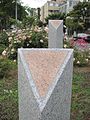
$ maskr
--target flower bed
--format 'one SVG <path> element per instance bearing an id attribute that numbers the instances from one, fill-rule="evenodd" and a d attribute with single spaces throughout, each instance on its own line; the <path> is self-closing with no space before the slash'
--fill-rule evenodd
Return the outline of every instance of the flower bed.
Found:
<path id="1" fill-rule="evenodd" d="M 7 38 L 8 36 L 8 41 L 9 45 L 2 51 L 2 55 L 5 57 L 7 57 L 11 59 L 17 59 L 17 49 L 19 48 L 23 48 L 21 47 L 26 48 L 44 48 L 42 47 L 46 48 L 47 46 L 47 33 L 43 28 L 39 27 L 36 27 L 32 29 L 27 28 L 27 29 L 14 30 L 11 32 L 6 32 Z"/>

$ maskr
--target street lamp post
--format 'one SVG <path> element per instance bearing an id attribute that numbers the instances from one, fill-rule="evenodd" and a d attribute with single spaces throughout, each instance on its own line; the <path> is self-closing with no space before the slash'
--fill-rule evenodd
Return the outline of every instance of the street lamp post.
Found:
<path id="1" fill-rule="evenodd" d="M 16 0 L 15 11 L 15 18 L 17 21 L 17 0 Z"/>

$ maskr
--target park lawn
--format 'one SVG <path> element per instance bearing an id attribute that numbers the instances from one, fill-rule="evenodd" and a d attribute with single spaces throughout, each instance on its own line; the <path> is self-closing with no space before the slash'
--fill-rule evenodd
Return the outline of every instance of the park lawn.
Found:
<path id="1" fill-rule="evenodd" d="M 7 74 L 4 78 L 0 79 L 0 120 L 17 120 L 19 119 L 18 116 L 18 86 L 17 68 L 17 67 L 16 63 L 13 63 L 11 67 Z M 85 73 L 74 72 L 73 78 L 72 93 L 72 97 L 71 114 L 71 120 L 90 120 L 90 74 L 89 72 Z M 81 67 L 80 69 L 82 69 Z"/>
<path id="2" fill-rule="evenodd" d="M 90 72 L 84 73 L 76 72 L 78 73 L 74 73 L 73 79 L 72 90 L 72 99 L 71 114 L 71 120 L 90 120 Z"/>
<path id="3" fill-rule="evenodd" d="M 8 62 L 4 63 L 10 66 L 7 67 L 11 67 L 10 68 L 5 76 L 5 77 L 2 78 L 4 79 L 0 79 L 0 120 L 18 120 L 18 92 L 17 90 L 18 86 L 17 79 L 18 81 L 17 72 L 17 67 L 16 63 L 9 61 L 9 64 L 6 63 Z"/>

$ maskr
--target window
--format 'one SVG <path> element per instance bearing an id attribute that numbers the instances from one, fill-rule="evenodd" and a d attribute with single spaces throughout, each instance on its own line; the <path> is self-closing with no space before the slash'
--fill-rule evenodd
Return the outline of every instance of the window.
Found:
<path id="1" fill-rule="evenodd" d="M 72 0 L 69 1 L 69 5 L 71 8 L 72 4 Z"/>
<path id="2" fill-rule="evenodd" d="M 48 4 L 51 6 L 53 6 L 53 3 Z"/>
<path id="3" fill-rule="evenodd" d="M 55 1 L 57 0 L 53 0 L 51 1 Z"/>
<path id="4" fill-rule="evenodd" d="M 60 5 L 56 4 L 54 5 L 57 7 Z"/>

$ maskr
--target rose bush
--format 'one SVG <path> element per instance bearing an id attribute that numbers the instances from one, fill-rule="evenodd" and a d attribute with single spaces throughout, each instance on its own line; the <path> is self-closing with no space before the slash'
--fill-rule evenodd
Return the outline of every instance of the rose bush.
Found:
<path id="1" fill-rule="evenodd" d="M 74 52 L 74 65 L 83 66 L 85 66 L 89 64 L 89 57 L 90 51 L 88 50 L 81 50 L 75 49 Z"/>
<path id="2" fill-rule="evenodd" d="M 72 41 L 68 40 L 65 40 L 64 43 L 64 48 L 73 48 L 74 50 L 74 57 L 73 62 L 74 60 L 74 65 L 83 66 L 85 66 L 89 64 L 90 58 L 90 48 L 88 47 L 88 43 L 80 39 L 81 40 L 76 41 L 72 40 L 74 41 L 70 40 Z"/>
<path id="3" fill-rule="evenodd" d="M 30 28 L 16 30 L 12 30 L 12 32 L 5 32 L 4 30 L 4 34 L 5 35 L 1 34 L 2 35 L 1 40 L 2 41 L 0 45 L 1 46 L 0 49 L 0 53 L 2 53 L 2 56 L 6 57 L 15 61 L 16 61 L 17 57 L 17 49 L 20 48 L 47 48 L 48 44 L 48 37 L 46 28 L 36 26 L 30 29 Z M 79 44 L 78 48 L 75 40 L 75 45 L 74 43 L 72 47 L 71 45 L 71 41 L 69 40 L 65 40 L 64 43 L 64 48 L 73 48 L 74 50 L 74 65 L 78 65 L 80 66 L 87 65 L 89 64 L 90 56 L 90 48 L 89 50 L 86 43 L 84 48 L 83 46 L 82 48 L 82 45 L 84 46 L 84 43 L 82 44 Z"/>
<path id="4" fill-rule="evenodd" d="M 8 46 L 4 48 L 3 52 L 1 49 L 2 55 L 14 60 L 15 59 L 17 59 L 17 49 L 19 48 L 23 48 L 21 47 L 26 48 L 46 48 L 47 46 L 47 32 L 42 28 L 37 26 L 32 29 L 28 29 L 30 28 L 24 29 L 14 30 L 11 32 L 6 32 L 8 42 Z M 3 45 L 5 45 L 4 42 Z"/>

